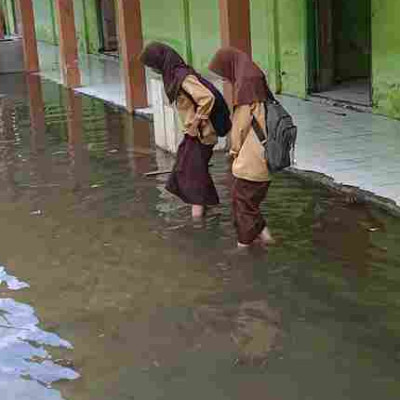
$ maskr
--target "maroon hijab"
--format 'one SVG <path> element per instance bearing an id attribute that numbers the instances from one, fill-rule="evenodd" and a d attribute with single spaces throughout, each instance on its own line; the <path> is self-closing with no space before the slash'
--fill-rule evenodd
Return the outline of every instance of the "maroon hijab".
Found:
<path id="1" fill-rule="evenodd" d="M 165 91 L 170 102 L 173 103 L 176 101 L 179 91 L 183 82 L 188 75 L 197 75 L 193 68 L 187 65 L 181 56 L 171 47 L 165 44 L 157 42 L 153 42 L 145 48 L 141 55 L 141 60 L 143 64 L 161 74 L 163 78 Z"/>
<path id="2" fill-rule="evenodd" d="M 267 82 L 264 74 L 260 68 L 256 65 L 246 53 L 235 48 L 231 47 L 226 47 L 220 49 L 215 55 L 209 65 L 209 69 L 215 73 L 231 82 L 233 86 L 233 105 L 239 105 L 250 104 L 254 102 L 260 102 L 265 101 L 268 97 L 268 91 Z"/>

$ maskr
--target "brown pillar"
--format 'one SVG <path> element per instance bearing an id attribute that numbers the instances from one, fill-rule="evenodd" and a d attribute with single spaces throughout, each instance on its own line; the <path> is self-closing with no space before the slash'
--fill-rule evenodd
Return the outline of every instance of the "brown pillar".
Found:
<path id="1" fill-rule="evenodd" d="M 24 56 L 25 68 L 26 72 L 35 72 L 39 70 L 39 61 L 37 49 L 37 45 L 35 29 L 34 13 L 33 8 L 32 0 L 20 0 L 17 4 L 17 11 L 20 16 L 20 27 L 22 35 L 23 43 Z"/>
<path id="2" fill-rule="evenodd" d="M 45 111 L 41 78 L 35 74 L 27 74 L 26 81 L 28 91 L 30 114 L 31 127 L 30 146 L 30 178 L 31 192 L 34 198 L 41 198 L 43 188 L 52 183 L 52 166 L 51 159 L 46 151 L 46 134 Z M 35 207 L 42 209 L 38 203 Z"/>
<path id="3" fill-rule="evenodd" d="M 56 6 L 56 11 L 59 30 L 60 54 L 61 67 L 64 84 L 69 88 L 80 86 L 81 82 L 80 78 L 79 63 L 77 45 L 77 41 L 74 14 L 73 0 L 55 0 Z"/>
<path id="4" fill-rule="evenodd" d="M 140 0 L 117 0 L 118 7 L 118 25 L 120 52 L 122 63 L 126 97 L 126 106 L 129 112 L 133 112 L 135 108 L 142 108 L 147 107 L 147 103 L 146 80 L 144 67 L 141 63 L 139 59 L 140 54 L 143 48 L 143 40 L 141 16 L 140 4 Z"/>
<path id="5" fill-rule="evenodd" d="M 251 45 L 250 22 L 250 7 L 249 0 L 219 0 L 220 12 L 220 22 L 222 45 L 235 47 L 251 55 Z"/>
<path id="6" fill-rule="evenodd" d="M 65 94 L 67 107 L 67 118 L 68 140 L 70 151 L 74 152 L 76 146 L 81 144 L 83 129 L 83 124 L 82 97 L 74 92 L 73 90 L 67 89 Z"/>
<path id="7" fill-rule="evenodd" d="M 252 54 L 251 45 L 250 22 L 250 7 L 249 0 L 219 0 L 220 18 L 220 29 L 222 46 L 226 46 L 235 47 L 245 52 L 250 55 Z M 231 103 L 232 99 L 232 89 L 230 84 L 224 84 L 224 94 L 228 102 Z"/>
<path id="8" fill-rule="evenodd" d="M 88 149 L 84 139 L 83 110 L 82 97 L 71 89 L 67 89 L 65 92 L 65 97 L 67 108 L 67 113 L 68 119 L 67 123 L 68 135 L 68 151 L 70 162 L 70 178 L 73 185 L 76 201 L 81 204 L 84 194 L 81 190 L 89 188 L 90 184 L 90 159 Z"/>

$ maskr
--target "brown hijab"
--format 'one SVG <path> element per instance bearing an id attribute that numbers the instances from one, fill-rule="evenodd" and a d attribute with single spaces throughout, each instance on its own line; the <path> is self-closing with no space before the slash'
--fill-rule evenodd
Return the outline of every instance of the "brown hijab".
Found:
<path id="1" fill-rule="evenodd" d="M 193 68 L 187 65 L 181 56 L 171 47 L 165 44 L 157 42 L 151 42 L 143 51 L 140 58 L 143 64 L 161 74 L 163 78 L 164 86 L 168 99 L 172 104 L 176 101 L 179 91 L 184 80 L 189 75 L 197 75 Z"/>
<path id="2" fill-rule="evenodd" d="M 268 96 L 268 88 L 265 76 L 261 69 L 256 65 L 246 53 L 235 48 L 231 47 L 225 47 L 220 49 L 215 55 L 209 65 L 209 69 L 218 75 L 230 81 L 233 86 L 233 105 L 239 105 L 250 104 L 254 102 L 261 102 L 267 100 Z"/>

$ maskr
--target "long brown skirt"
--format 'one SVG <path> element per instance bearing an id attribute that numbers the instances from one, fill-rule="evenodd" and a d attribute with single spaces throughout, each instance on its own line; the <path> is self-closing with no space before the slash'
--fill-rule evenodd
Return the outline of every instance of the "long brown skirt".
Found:
<path id="1" fill-rule="evenodd" d="M 188 135 L 185 135 L 178 149 L 175 165 L 167 183 L 166 188 L 169 192 L 179 197 L 184 202 L 188 204 L 205 205 L 215 205 L 219 204 L 219 198 L 214 184 L 209 171 L 209 162 L 213 154 L 213 146 L 202 144 L 199 140 Z"/>
<path id="2" fill-rule="evenodd" d="M 262 231 L 266 225 L 266 223 L 261 213 L 260 206 L 261 202 L 266 198 L 270 182 L 254 182 L 233 177 L 232 194 L 232 203 L 234 223 L 238 236 L 238 242 L 245 244 L 251 244 L 258 236 Z"/>

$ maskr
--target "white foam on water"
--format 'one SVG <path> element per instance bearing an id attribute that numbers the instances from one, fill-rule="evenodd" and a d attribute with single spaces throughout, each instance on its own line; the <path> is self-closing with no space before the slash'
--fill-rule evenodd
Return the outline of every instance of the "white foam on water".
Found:
<path id="1" fill-rule="evenodd" d="M 30 286 L 28 283 L 20 281 L 20 280 L 13 276 L 7 274 L 6 270 L 4 266 L 0 266 L 0 286 L 3 282 L 4 283 L 6 284 L 8 289 L 16 291 L 16 290 L 20 290 L 25 288 L 29 288 Z"/>
<path id="2" fill-rule="evenodd" d="M 49 400 L 63 400 L 61 394 L 56 390 L 51 388 L 52 383 L 62 380 L 75 380 L 81 376 L 71 368 L 65 367 L 54 362 L 48 348 L 50 347 L 57 348 L 72 349 L 72 345 L 67 341 L 62 339 L 54 333 L 48 332 L 40 328 L 40 322 L 35 313 L 34 308 L 29 305 L 18 302 L 10 298 L 0 298 L 0 400 L 4 395 L 7 400 L 34 400 L 38 399 Z M 18 290 L 28 288 L 28 284 L 7 273 L 4 266 L 0 266 L 0 285 L 5 284 L 9 290 Z"/>

